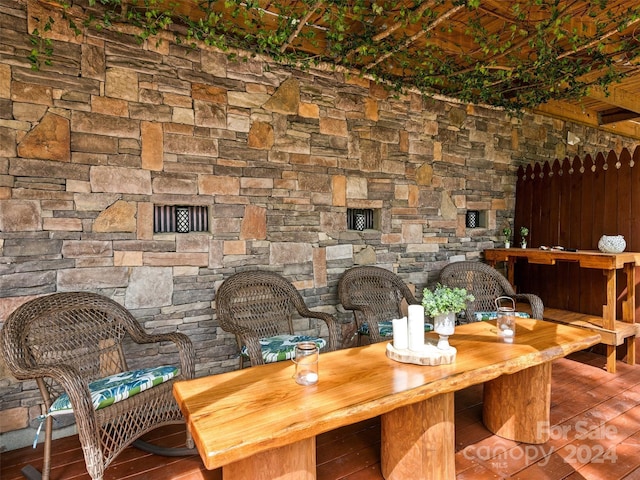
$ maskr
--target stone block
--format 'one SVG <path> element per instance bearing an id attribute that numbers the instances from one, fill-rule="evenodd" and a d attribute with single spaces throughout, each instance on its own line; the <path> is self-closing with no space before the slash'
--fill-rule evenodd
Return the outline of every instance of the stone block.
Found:
<path id="1" fill-rule="evenodd" d="M 197 175 L 188 175 L 172 174 L 170 175 L 161 175 L 153 178 L 152 185 L 154 194 L 166 194 L 189 195 L 197 195 L 198 191 Z"/>
<path id="2" fill-rule="evenodd" d="M 74 111 L 71 118 L 71 131 L 76 132 L 91 133 L 121 138 L 130 138 L 139 139 L 140 135 L 140 122 L 126 118 L 103 114 Z"/>
<path id="3" fill-rule="evenodd" d="M 107 97 L 97 96 L 93 96 L 91 100 L 91 111 L 95 113 L 100 114 L 122 117 L 128 117 L 128 102 L 124 101 L 124 100 Z"/>
<path id="4" fill-rule="evenodd" d="M 353 258 L 353 244 L 342 244 L 340 245 L 332 245 L 326 247 L 326 260 L 329 261 L 345 259 L 349 259 Z"/>
<path id="5" fill-rule="evenodd" d="M 351 176 L 347 178 L 346 189 L 346 196 L 348 200 L 355 199 L 368 199 L 368 185 L 366 177 L 355 177 Z"/>
<path id="6" fill-rule="evenodd" d="M 28 407 L 16 407 L 2 410 L 2 421 L 0 421 L 0 434 L 29 427 L 28 411 Z"/>
<path id="7" fill-rule="evenodd" d="M 227 123 L 227 119 L 225 107 L 224 105 L 198 100 L 194 100 L 194 105 L 195 125 L 205 127 L 226 129 Z"/>
<path id="8" fill-rule="evenodd" d="M 267 235 L 267 213 L 265 207 L 250 205 L 245 206 L 245 213 L 241 223 L 240 238 L 241 240 L 252 239 L 266 239 Z"/>
<path id="9" fill-rule="evenodd" d="M 17 120 L 31 122 L 33 123 L 38 122 L 43 118 L 49 107 L 45 105 L 32 104 L 28 103 L 13 102 L 12 107 L 12 114 L 14 119 Z"/>
<path id="10" fill-rule="evenodd" d="M 64 240 L 62 248 L 62 255 L 66 258 L 93 257 L 98 257 L 111 256 L 113 253 L 111 241 L 90 240 Z"/>
<path id="11" fill-rule="evenodd" d="M 181 155 L 193 155 L 209 157 L 218 157 L 218 139 L 195 137 L 184 135 L 178 135 L 169 133 L 165 133 L 165 139 L 164 152 L 173 153 Z"/>
<path id="12" fill-rule="evenodd" d="M 270 246 L 269 265 L 299 264 L 313 261 L 313 246 L 309 243 L 285 242 L 272 242 Z"/>
<path id="13" fill-rule="evenodd" d="M 105 80 L 105 95 L 109 97 L 119 98 L 124 100 L 136 102 L 138 101 L 138 74 L 133 70 L 114 67 L 106 69 Z"/>
<path id="14" fill-rule="evenodd" d="M 6 99 L 10 98 L 11 88 L 11 68 L 9 64 L 0 64 L 0 98 L 6 98 Z"/>
<path id="15" fill-rule="evenodd" d="M 144 308 L 156 308 L 172 304 L 173 284 L 172 268 L 168 267 L 142 267 L 132 267 L 128 286 L 125 292 L 125 307 L 132 310 Z"/>
<path id="16" fill-rule="evenodd" d="M 106 69 L 106 58 L 104 48 L 99 46 L 83 43 L 81 50 L 81 69 L 83 78 L 90 78 L 102 81 L 105 81 Z"/>
<path id="17" fill-rule="evenodd" d="M 208 263 L 208 253 L 191 252 L 187 253 L 169 252 L 143 252 L 143 262 L 145 266 L 189 266 L 187 265 L 207 267 Z"/>
<path id="18" fill-rule="evenodd" d="M 270 150 L 275 141 L 273 126 L 265 122 L 254 122 L 250 127 L 248 139 L 248 146 L 252 148 Z"/>
<path id="19" fill-rule="evenodd" d="M 404 243 L 422 243 L 423 231 L 423 227 L 421 223 L 412 223 L 402 222 L 402 237 Z"/>
<path id="20" fill-rule="evenodd" d="M 191 233 L 184 235 L 176 235 L 176 252 L 208 252 L 210 235 L 206 234 L 201 234 Z"/>
<path id="21" fill-rule="evenodd" d="M 105 288 L 120 288 L 128 286 L 128 268 L 124 267 L 95 267 L 91 268 L 83 268 L 61 269 L 57 270 L 57 286 L 59 291 L 91 290 Z"/>
<path id="22" fill-rule="evenodd" d="M 267 110 L 288 115 L 297 114 L 300 101 L 300 85 L 298 80 L 294 78 L 289 78 L 283 82 L 269 99 L 265 102 L 263 107 Z"/>
<path id="23" fill-rule="evenodd" d="M 246 255 L 246 242 L 242 240 L 230 240 L 228 241 L 224 241 L 223 247 L 223 251 L 224 255 Z"/>
<path id="24" fill-rule="evenodd" d="M 328 279 L 326 257 L 326 252 L 325 248 L 322 247 L 318 248 L 313 248 L 313 283 L 315 288 L 319 288 L 326 287 L 328 283 Z"/>
<path id="25" fill-rule="evenodd" d="M 143 265 L 142 255 L 143 255 L 142 251 L 113 251 L 113 262 L 114 266 L 118 267 L 141 266 Z"/>
<path id="26" fill-rule="evenodd" d="M 0 157 L 4 157 L 8 158 L 17 156 L 17 149 L 16 151 L 17 140 L 16 131 L 12 129 L 6 128 L 0 126 Z"/>
<path id="27" fill-rule="evenodd" d="M 16 232 L 37 231 L 42 229 L 42 215 L 40 203 L 36 201 L 26 200 L 0 200 L 0 232 Z"/>
<path id="28" fill-rule="evenodd" d="M 98 215 L 93 224 L 93 231 L 102 233 L 107 232 L 136 232 L 136 204 L 132 202 L 127 202 L 119 200 Z"/>
<path id="29" fill-rule="evenodd" d="M 333 135 L 343 137 L 348 137 L 348 129 L 346 120 L 326 117 L 320 117 L 319 128 L 321 134 L 329 135 Z"/>
<path id="30" fill-rule="evenodd" d="M 343 175 L 333 175 L 331 178 L 331 182 L 332 202 L 333 206 L 340 207 L 346 206 L 347 186 L 347 177 Z"/>
<path id="31" fill-rule="evenodd" d="M 11 87 L 11 99 L 15 102 L 31 103 L 44 105 L 53 106 L 53 89 L 48 86 L 25 83 L 18 81 L 13 81 Z"/>
<path id="32" fill-rule="evenodd" d="M 330 193 L 332 185 L 330 176 L 326 174 L 301 172 L 300 171 L 298 184 L 300 190 L 307 191 Z"/>
<path id="33" fill-rule="evenodd" d="M 267 94 L 241 92 L 233 91 L 229 91 L 227 94 L 227 102 L 229 107 L 252 108 L 258 108 L 270 100 L 271 97 Z M 279 112 L 282 113 L 287 113 L 292 114 L 297 113 L 297 111 L 292 112 Z"/>
<path id="34" fill-rule="evenodd" d="M 43 230 L 50 231 L 56 231 L 71 232 L 76 231 L 80 232 L 83 231 L 83 227 L 81 219 L 75 218 L 49 218 L 45 217 L 43 220 Z"/>
<path id="35" fill-rule="evenodd" d="M 93 166 L 90 171 L 90 181 L 93 192 L 107 192 L 137 194 L 148 195 L 152 194 L 151 183 L 151 176 L 149 171 L 129 168 L 105 166 Z"/>
<path id="36" fill-rule="evenodd" d="M 240 191 L 240 183 L 239 178 L 233 177 L 210 175 L 201 175 L 198 179 L 198 192 L 202 195 L 238 195 Z"/>
<path id="37" fill-rule="evenodd" d="M 144 121 L 140 123 L 141 135 L 141 164 L 142 168 L 153 171 L 162 171 L 163 167 L 164 149 L 162 123 Z"/>
<path id="38" fill-rule="evenodd" d="M 70 145 L 70 132 L 69 121 L 61 116 L 48 113 L 45 115 L 41 122 L 31 131 L 26 135 L 18 145 L 17 151 L 19 156 L 27 158 L 33 158 L 62 161 L 67 162 L 71 160 Z"/>

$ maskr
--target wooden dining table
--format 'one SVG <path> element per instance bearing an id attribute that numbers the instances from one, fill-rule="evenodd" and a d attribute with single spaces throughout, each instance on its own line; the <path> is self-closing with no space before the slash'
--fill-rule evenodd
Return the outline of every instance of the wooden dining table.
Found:
<path id="1" fill-rule="evenodd" d="M 387 342 L 320 354 L 320 382 L 311 386 L 300 386 L 293 381 L 294 363 L 285 361 L 174 383 L 174 395 L 183 413 L 205 466 L 209 469 L 222 467 L 223 479 L 316 479 L 315 437 L 322 433 L 381 415 L 381 468 L 385 479 L 455 479 L 454 393 L 471 385 L 484 384 L 483 421 L 490 431 L 505 438 L 521 442 L 542 443 L 548 439 L 552 361 L 600 342 L 599 334 L 583 329 L 532 319 L 518 319 L 514 343 L 506 343 L 497 335 L 495 322 L 479 322 L 458 326 L 449 343 L 457 349 L 456 359 L 450 364 L 430 366 L 395 361 L 386 356 Z M 428 333 L 426 342 L 435 342 L 436 334 Z"/>

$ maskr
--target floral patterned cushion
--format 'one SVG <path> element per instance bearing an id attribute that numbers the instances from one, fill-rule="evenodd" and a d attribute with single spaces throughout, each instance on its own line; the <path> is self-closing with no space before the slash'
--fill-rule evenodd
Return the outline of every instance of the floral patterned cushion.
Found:
<path id="1" fill-rule="evenodd" d="M 265 363 L 271 363 L 294 358 L 296 344 L 304 341 L 314 341 L 320 350 L 326 345 L 325 339 L 302 335 L 278 335 L 276 336 L 262 338 L 259 340 L 261 347 L 263 359 Z M 242 346 L 241 351 L 242 356 L 249 358 L 246 346 Z"/>
<path id="2" fill-rule="evenodd" d="M 382 321 L 378 323 L 379 333 L 381 337 L 393 337 L 393 330 L 391 321 Z M 369 327 L 367 322 L 364 322 L 358 331 L 359 334 L 364 335 L 369 335 Z M 433 329 L 433 325 L 425 322 L 425 332 L 429 332 Z"/>
<path id="3" fill-rule="evenodd" d="M 149 368 L 124 372 L 103 378 L 90 383 L 89 385 L 94 409 L 100 409 L 137 394 L 154 386 L 167 381 L 179 374 L 179 369 L 173 366 L 160 366 Z M 54 401 L 49 410 L 50 415 L 70 413 L 72 409 L 68 395 L 64 393 Z"/>
<path id="4" fill-rule="evenodd" d="M 497 311 L 488 311 L 486 312 L 475 312 L 474 317 L 476 321 L 480 321 L 495 320 L 497 317 Z M 515 316 L 521 318 L 530 318 L 529 314 L 525 312 L 515 312 Z"/>

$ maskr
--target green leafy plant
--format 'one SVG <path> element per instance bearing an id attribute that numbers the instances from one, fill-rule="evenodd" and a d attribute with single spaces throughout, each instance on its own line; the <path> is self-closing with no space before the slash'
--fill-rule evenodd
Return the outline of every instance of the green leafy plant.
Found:
<path id="1" fill-rule="evenodd" d="M 523 239 L 526 239 L 529 233 L 529 231 L 528 227 L 524 226 L 523 226 L 521 227 L 520 228 L 520 234 Z"/>
<path id="2" fill-rule="evenodd" d="M 512 233 L 512 229 L 508 226 L 505 226 L 502 231 L 506 241 L 510 241 Z"/>
<path id="3" fill-rule="evenodd" d="M 432 318 L 440 314 L 451 313 L 458 313 L 465 309 L 467 302 L 474 301 L 474 296 L 468 293 L 466 289 L 462 288 L 442 286 L 439 282 L 433 290 L 426 288 L 423 291 L 422 304 L 425 309 L 425 313 Z"/>
<path id="4" fill-rule="evenodd" d="M 400 0 L 383 2 L 316 0 L 258 2 L 254 0 L 234 0 L 193 2 L 182 0 L 89 0 L 88 5 L 68 3 L 64 0 L 57 5 L 55 1 L 46 3 L 54 10 L 60 10 L 74 32 L 81 33 L 72 14 L 78 16 L 83 28 L 98 31 L 132 25 L 138 28 L 136 37 L 140 43 L 169 32 L 177 43 L 196 47 L 198 43 L 219 48 L 235 58 L 241 50 L 248 55 L 267 55 L 277 62 L 301 68 L 322 64 L 330 64 L 367 75 L 391 89 L 401 91 L 416 88 L 425 95 L 442 94 L 468 102 L 498 106 L 513 112 L 537 106 L 550 100 L 575 99 L 583 97 L 591 86 L 606 88 L 635 70 L 620 68 L 620 64 L 634 66 L 640 55 L 636 38 L 625 34 L 621 38 L 614 32 L 626 32 L 640 17 L 640 6 L 618 9 L 612 0 L 585 2 L 579 17 L 590 20 L 583 24 L 575 20 L 575 3 L 552 0 L 515 0 L 509 3 L 508 15 L 496 15 L 495 22 L 502 22 L 501 28 L 489 28 L 482 18 L 484 11 L 479 0 L 455 0 L 447 11 L 438 8 L 444 1 L 418 2 L 411 7 Z M 52 45 L 47 40 L 47 28 L 33 31 L 34 48 L 28 57 L 35 69 L 48 64 Z M 454 55 L 438 37 L 439 32 L 451 32 L 460 21 L 457 14 L 465 18 L 460 44 L 469 45 Z M 409 38 L 401 34 L 406 29 L 415 30 L 416 25 L 423 27 Z M 525 56 L 519 54 L 523 49 L 531 52 Z"/>

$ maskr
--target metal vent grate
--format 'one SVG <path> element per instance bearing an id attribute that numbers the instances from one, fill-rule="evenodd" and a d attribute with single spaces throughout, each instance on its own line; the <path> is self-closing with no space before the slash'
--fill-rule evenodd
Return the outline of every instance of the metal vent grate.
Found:
<path id="1" fill-rule="evenodd" d="M 365 229 L 374 229 L 374 209 L 347 209 L 347 228 L 351 230 L 356 230 L 361 231 Z"/>
<path id="2" fill-rule="evenodd" d="M 154 233 L 166 233 L 175 232 L 179 233 L 198 232 L 208 231 L 208 207 L 204 206 L 170 206 L 164 205 L 160 206 L 156 205 L 154 208 Z"/>

